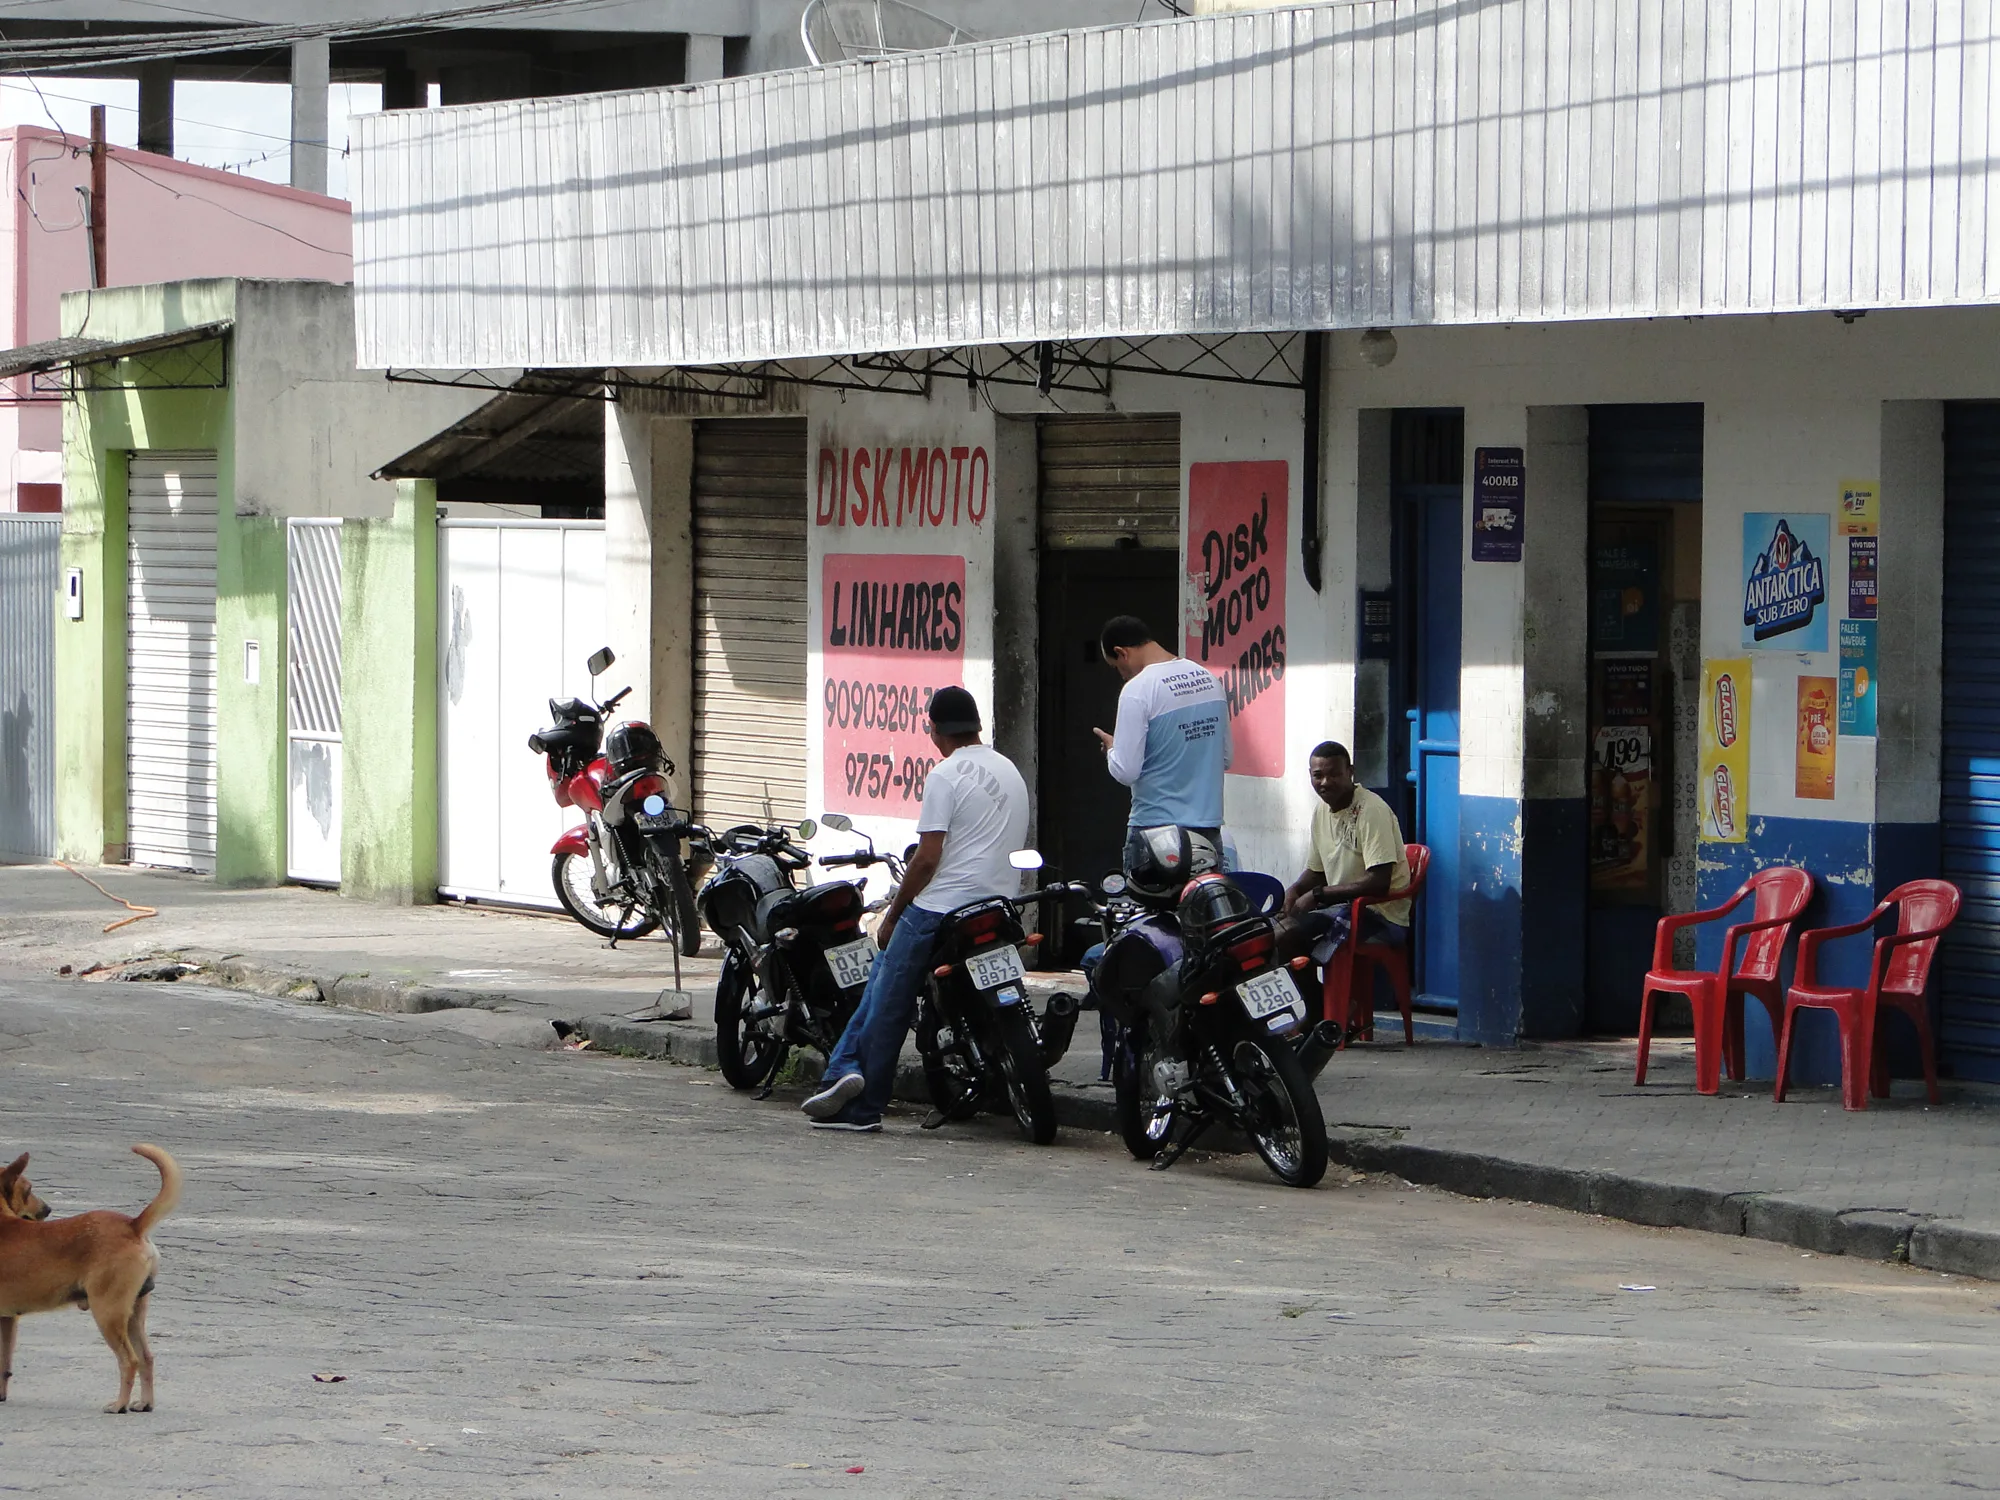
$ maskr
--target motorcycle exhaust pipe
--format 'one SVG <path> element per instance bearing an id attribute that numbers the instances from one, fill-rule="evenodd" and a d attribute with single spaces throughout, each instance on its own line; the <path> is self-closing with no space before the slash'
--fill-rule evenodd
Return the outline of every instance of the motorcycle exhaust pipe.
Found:
<path id="1" fill-rule="evenodd" d="M 1070 1045 L 1079 1015 L 1079 997 L 1062 991 L 1050 996 L 1041 1018 L 1042 1058 L 1045 1069 L 1053 1068 L 1066 1053 Z"/>
<path id="2" fill-rule="evenodd" d="M 1297 1056 L 1309 1082 L 1316 1079 L 1340 1047 L 1342 1040 L 1342 1029 L 1337 1021 L 1323 1020 L 1298 1043 Z"/>

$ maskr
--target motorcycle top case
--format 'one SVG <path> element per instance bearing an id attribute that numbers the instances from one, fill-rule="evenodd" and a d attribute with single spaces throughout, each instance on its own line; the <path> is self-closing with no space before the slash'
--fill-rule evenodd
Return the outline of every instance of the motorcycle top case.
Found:
<path id="1" fill-rule="evenodd" d="M 760 941 L 766 935 L 759 930 L 758 909 L 767 897 L 790 891 L 790 883 L 780 866 L 769 855 L 753 854 L 728 859 L 701 890 L 700 901 L 702 913 L 712 931 L 726 935 L 747 927 Z"/>
<path id="2" fill-rule="evenodd" d="M 1147 916 L 1121 930 L 1109 944 L 1092 977 L 1092 989 L 1101 1012 L 1122 1025 L 1131 1025 L 1135 1017 L 1140 996 L 1152 981 L 1183 958 L 1184 948 L 1174 919 L 1163 915 Z"/>

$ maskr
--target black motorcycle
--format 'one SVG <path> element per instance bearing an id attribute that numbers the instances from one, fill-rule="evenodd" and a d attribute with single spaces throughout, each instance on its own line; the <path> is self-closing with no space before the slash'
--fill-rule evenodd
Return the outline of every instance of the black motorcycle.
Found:
<path id="1" fill-rule="evenodd" d="M 1023 906 L 1084 888 L 1058 884 L 1019 898 L 992 897 L 950 911 L 938 927 L 931 956 L 933 967 L 917 1017 L 915 1036 L 935 1113 L 926 1126 L 967 1118 L 986 1107 L 1011 1112 L 1024 1136 L 1037 1145 L 1050 1144 L 1058 1130 L 1048 1071 L 1066 1053 L 1077 1021 L 1078 998 L 1058 993 L 1038 1016 L 1028 995 L 1020 948 L 1026 937 L 1019 915 Z M 1041 857 L 1030 850 L 1012 856 L 1016 869 L 1039 869 Z"/>
<path id="2" fill-rule="evenodd" d="M 743 825 L 706 838 L 716 863 L 698 898 L 705 921 L 726 945 L 715 1001 L 718 1065 L 734 1088 L 769 1093 L 792 1047 L 808 1047 L 829 1055 L 857 1006 L 876 956 L 874 941 L 862 931 L 863 895 L 855 883 L 835 881 L 799 888 L 795 877 L 813 862 L 788 828 Z M 798 841 L 810 840 L 818 828 L 808 819 L 797 830 Z"/>
<path id="3" fill-rule="evenodd" d="M 1247 898 L 1221 873 L 1208 873 L 1191 880 L 1168 908 L 1166 898 L 1112 907 L 1125 913 L 1092 977 L 1093 995 L 1122 1028 L 1113 1063 L 1118 1129 L 1131 1154 L 1161 1170 L 1171 1165 L 1213 1126 L 1221 1125 L 1247 1138 L 1273 1173 L 1290 1187 L 1310 1187 L 1321 1181 L 1329 1160 L 1324 1117 L 1310 1081 L 1321 1047 L 1318 1034 L 1305 1032 L 1306 1006 L 1290 971 L 1276 962 L 1273 919 L 1255 914 Z M 1101 887 L 1117 903 L 1129 894 L 1125 877 L 1112 874 Z"/>

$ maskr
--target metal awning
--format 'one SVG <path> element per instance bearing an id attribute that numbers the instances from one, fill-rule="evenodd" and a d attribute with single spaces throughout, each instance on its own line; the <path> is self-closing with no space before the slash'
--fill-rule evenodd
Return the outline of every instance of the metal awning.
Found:
<path id="1" fill-rule="evenodd" d="M 602 483 L 606 388 L 602 372 L 530 372 L 501 387 L 501 393 L 467 416 L 375 471 L 377 479 L 487 480 L 512 484 Z"/>
<path id="2" fill-rule="evenodd" d="M 116 340 L 69 336 L 0 351 L 0 380 L 31 375 L 36 395 L 68 395 L 79 389 L 160 389 L 215 388 L 228 384 L 227 341 L 234 323 L 226 320 L 130 339 Z M 150 357 L 169 351 L 191 348 L 198 345 L 215 345 L 213 354 L 166 366 Z M 116 364 L 131 359 L 136 367 L 124 379 L 98 375 L 79 381 L 73 372 Z"/>

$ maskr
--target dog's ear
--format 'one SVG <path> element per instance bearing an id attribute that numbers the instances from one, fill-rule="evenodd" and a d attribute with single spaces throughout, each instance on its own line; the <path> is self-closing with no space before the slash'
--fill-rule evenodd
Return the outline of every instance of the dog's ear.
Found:
<path id="1" fill-rule="evenodd" d="M 4 1169 L 0 1169 L 0 1184 L 9 1184 L 23 1173 L 29 1161 L 29 1153 L 24 1152 Z"/>

